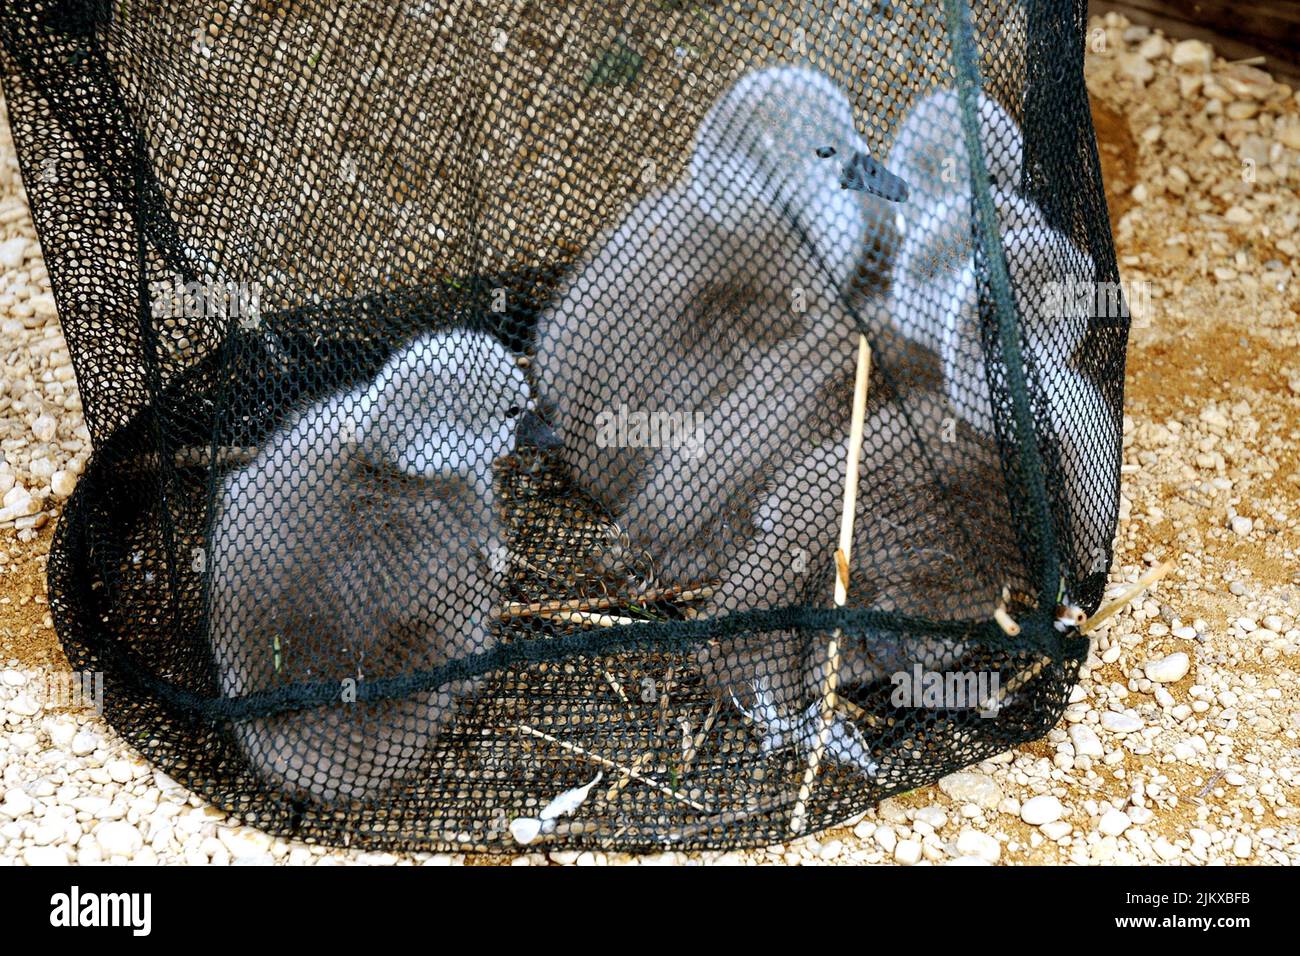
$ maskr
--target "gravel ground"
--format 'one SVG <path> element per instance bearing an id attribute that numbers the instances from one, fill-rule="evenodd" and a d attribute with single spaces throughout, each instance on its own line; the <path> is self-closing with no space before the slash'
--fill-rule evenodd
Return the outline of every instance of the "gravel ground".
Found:
<path id="1" fill-rule="evenodd" d="M 635 862 L 1160 863 L 1300 864 L 1297 800 L 1300 568 L 1296 564 L 1300 441 L 1300 299 L 1292 273 L 1300 222 L 1300 96 L 1250 65 L 1225 63 L 1195 40 L 1174 44 L 1113 14 L 1092 24 L 1087 64 L 1123 276 L 1147 294 L 1151 308 L 1135 325 L 1130 348 L 1121 521 L 1112 584 L 1116 593 L 1159 559 L 1174 558 L 1178 568 L 1152 592 L 1113 618 L 1098 636 L 1062 724 L 1047 737 L 891 801 L 834 830 L 789 845 L 745 853 L 644 856 Z M 44 565 L 54 522 L 90 451 L 76 388 L 6 127 L 0 144 L 0 595 L 0 863 L 466 863 L 478 858 L 360 853 L 309 847 L 228 823 L 224 814 L 146 765 L 93 712 L 46 707 L 51 685 L 66 669 L 44 600 Z M 617 854 L 556 853 L 518 857 L 514 863 L 614 863 L 634 860 Z"/>

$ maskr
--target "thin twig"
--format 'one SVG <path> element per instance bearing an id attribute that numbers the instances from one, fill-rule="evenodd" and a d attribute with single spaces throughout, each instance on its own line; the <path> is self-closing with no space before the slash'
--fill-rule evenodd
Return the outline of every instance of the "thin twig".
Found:
<path id="1" fill-rule="evenodd" d="M 744 821 L 748 819 L 782 809 L 796 800 L 795 794 L 787 792 L 779 795 L 752 808 L 735 810 L 718 813 L 701 822 L 682 827 L 672 831 L 669 836 L 669 842 L 679 842 L 710 831 L 714 828 Z"/>
<path id="2" fill-rule="evenodd" d="M 636 619 L 628 617 L 581 611 L 556 611 L 545 615 L 550 619 L 556 620 L 568 623 L 592 625 L 598 627 L 610 627 L 642 623 Z"/>
<path id="3" fill-rule="evenodd" d="M 525 570 L 530 571 L 543 577 L 553 582 L 564 583 L 564 578 L 558 574 L 535 565 L 520 555 L 514 555 L 512 563 Z M 492 613 L 494 617 L 498 616 L 500 612 L 495 608 Z"/>
<path id="4" fill-rule="evenodd" d="M 709 815 L 702 821 L 671 830 L 664 836 L 664 842 L 671 845 L 717 828 L 740 822 L 783 809 L 795 800 L 795 794 L 787 792 L 750 808 L 732 810 Z M 591 822 L 565 819 L 557 821 L 555 830 L 539 835 L 538 839 L 555 840 L 577 833 L 591 834 L 599 831 L 591 829 Z M 632 828 L 626 824 L 612 834 L 611 839 L 616 839 Z"/>
<path id="5" fill-rule="evenodd" d="M 852 719 L 873 727 L 880 725 L 880 719 L 859 705 L 837 693 L 834 700 L 833 706 L 844 713 Z"/>
<path id="6" fill-rule="evenodd" d="M 627 771 L 622 773 L 606 791 L 605 798 L 607 802 L 612 802 L 633 778 L 634 774 L 639 773 L 653 757 L 654 751 L 647 749 L 634 760 L 631 768 Z"/>
<path id="7" fill-rule="evenodd" d="M 1019 625 L 1009 614 L 1004 605 L 1000 605 L 995 609 L 994 618 L 1000 628 L 1009 636 L 1013 637 L 1017 636 L 1021 633 L 1021 629 Z"/>
<path id="8" fill-rule="evenodd" d="M 1200 508 L 1209 508 L 1213 503 L 1197 500 L 1183 492 L 1175 491 L 1174 495 L 1181 500 Z"/>
<path id="9" fill-rule="evenodd" d="M 630 706 L 630 702 L 620 683 L 608 669 L 603 669 L 602 673 L 605 679 L 615 693 L 620 699 L 624 705 Z"/>
<path id="10" fill-rule="evenodd" d="M 994 613 L 994 620 L 1009 637 L 1017 637 L 1021 632 L 1020 625 L 1011 617 L 1007 609 L 1008 604 L 1011 600 L 1011 594 L 1009 585 L 1004 585 L 1001 594 L 1001 599 Z"/>
<path id="11" fill-rule="evenodd" d="M 1103 607 L 1085 621 L 1079 630 L 1081 634 L 1089 634 L 1099 625 L 1133 601 L 1172 570 L 1175 564 L 1174 560 L 1170 559 L 1149 570 L 1114 600 Z"/>
<path id="12" fill-rule="evenodd" d="M 702 813 L 709 813 L 708 809 L 688 797 L 641 773 L 632 767 L 624 766 L 597 754 L 592 753 L 579 745 L 558 738 L 525 724 L 518 724 L 517 729 L 521 732 L 553 744 L 568 752 L 587 759 L 603 768 L 627 775 L 678 801 L 683 803 Z"/>
<path id="13" fill-rule="evenodd" d="M 849 583 L 849 562 L 851 555 L 871 358 L 871 350 L 866 337 L 860 333 L 848 452 L 845 468 L 845 478 L 839 544 L 835 557 L 837 571 L 834 592 L 835 607 L 840 608 L 846 605 Z M 802 833 L 806 825 L 807 805 L 821 760 L 829 740 L 838 686 L 841 629 L 836 628 L 828 641 L 822 689 L 820 724 L 815 744 L 809 756 L 790 822 L 791 833 Z"/>
<path id="14" fill-rule="evenodd" d="M 721 701 L 715 698 L 699 732 L 693 736 L 688 750 L 683 759 L 682 772 L 683 776 L 691 769 L 698 755 L 699 750 L 703 745 L 719 713 Z"/>
<path id="15" fill-rule="evenodd" d="M 673 688 L 674 668 L 670 666 L 665 672 L 663 689 L 658 701 L 659 707 L 659 717 L 657 725 L 657 733 L 659 737 L 665 736 L 667 730 L 671 692 Z"/>
<path id="16" fill-rule="evenodd" d="M 1196 795 L 1198 799 L 1203 799 L 1208 796 L 1217 782 L 1226 775 L 1226 770 L 1220 769 L 1215 772 L 1207 781 L 1205 785 L 1200 789 Z"/>
<path id="17" fill-rule="evenodd" d="M 631 604 L 646 604 L 666 601 L 689 602 L 710 597 L 713 593 L 713 585 L 707 584 L 668 587 L 622 596 L 618 594 L 530 603 L 510 602 L 493 612 L 493 618 L 504 621 L 535 616 L 544 616 L 563 611 L 590 611 L 621 607 Z"/>

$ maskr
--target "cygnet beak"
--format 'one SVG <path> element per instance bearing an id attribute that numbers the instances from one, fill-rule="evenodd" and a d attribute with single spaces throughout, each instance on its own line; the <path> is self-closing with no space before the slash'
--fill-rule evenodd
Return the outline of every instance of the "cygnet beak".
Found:
<path id="1" fill-rule="evenodd" d="M 841 187 L 869 193 L 893 202 L 904 202 L 908 198 L 909 190 L 905 181 L 892 173 L 866 153 L 861 151 L 855 151 L 846 162 L 841 175 Z"/>
<path id="2" fill-rule="evenodd" d="M 562 447 L 562 441 L 557 433 L 534 412 L 530 410 L 523 413 L 517 422 L 515 432 L 515 449 L 532 448 L 542 451 L 552 450 Z"/>

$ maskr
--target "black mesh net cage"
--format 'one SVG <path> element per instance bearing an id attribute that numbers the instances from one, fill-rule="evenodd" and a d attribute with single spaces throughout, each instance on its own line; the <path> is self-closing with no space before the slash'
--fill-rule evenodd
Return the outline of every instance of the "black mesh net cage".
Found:
<path id="1" fill-rule="evenodd" d="M 1124 350 L 1127 332 L 1082 69 L 1086 24 L 1083 0 L 717 2 L 9 0 L 0 16 L 7 110 L 95 448 L 52 543 L 48 580 L 56 625 L 73 668 L 104 674 L 106 719 L 152 763 L 249 824 L 313 842 L 417 850 L 733 847 L 787 841 L 1046 733 L 1059 718 L 1088 647 L 1079 625 L 1101 600 L 1117 517 Z"/>

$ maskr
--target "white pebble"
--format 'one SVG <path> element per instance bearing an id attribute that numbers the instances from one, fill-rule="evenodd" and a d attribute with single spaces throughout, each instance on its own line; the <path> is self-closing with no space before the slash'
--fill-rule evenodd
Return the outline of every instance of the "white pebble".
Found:
<path id="1" fill-rule="evenodd" d="M 1175 652 L 1163 658 L 1148 662 L 1144 667 L 1144 672 L 1147 678 L 1158 683 L 1173 683 L 1182 679 L 1187 673 L 1190 668 L 1190 658 L 1185 652 Z"/>
<path id="2" fill-rule="evenodd" d="M 31 495 L 27 488 L 20 484 L 15 483 L 5 490 L 3 497 L 0 502 L 6 509 L 23 500 L 30 499 Z"/>
<path id="3" fill-rule="evenodd" d="M 57 819 L 46 816 L 45 821 L 29 832 L 30 839 L 33 844 L 40 846 L 47 846 L 61 841 L 67 832 L 62 822 Z"/>
<path id="4" fill-rule="evenodd" d="M 1127 829 L 1131 822 L 1128 816 L 1120 811 L 1111 809 L 1102 816 L 1098 826 L 1099 831 L 1106 836 L 1119 836 Z"/>
<path id="5" fill-rule="evenodd" d="M 22 485 L 16 485 L 5 495 L 3 507 L 0 507 L 0 522 L 5 522 L 32 515 L 40 512 L 40 505 Z"/>
<path id="6" fill-rule="evenodd" d="M 8 707 L 9 712 L 20 717 L 32 717 L 40 711 L 40 705 L 25 694 L 21 694 L 9 702 Z"/>
<path id="7" fill-rule="evenodd" d="M 25 791 L 17 788 L 12 788 L 6 792 L 4 802 L 0 804 L 0 815 L 15 818 L 28 815 L 33 811 L 35 804 Z"/>
<path id="8" fill-rule="evenodd" d="M 1106 731 L 1121 735 L 1135 732 L 1141 730 L 1143 726 L 1142 721 L 1132 715 L 1110 711 L 1101 713 L 1100 719 L 1101 725 Z"/>
<path id="9" fill-rule="evenodd" d="M 49 442 L 55 438 L 57 431 L 57 422 L 52 416 L 46 415 L 41 415 L 32 423 L 32 432 L 35 438 L 41 442 Z"/>
<path id="10" fill-rule="evenodd" d="M 75 810 L 96 817 L 110 806 L 110 802 L 107 798 L 98 796 L 87 796 L 73 799 L 69 805 Z"/>
<path id="11" fill-rule="evenodd" d="M 1249 517 L 1238 515 L 1231 519 L 1231 526 L 1233 531 L 1240 536 L 1245 536 L 1250 534 L 1253 528 L 1253 521 Z"/>
<path id="12" fill-rule="evenodd" d="M 48 319 L 57 317 L 57 312 L 56 305 L 51 295 L 40 295 L 32 298 L 30 303 L 34 313 L 37 317 Z"/>
<path id="13" fill-rule="evenodd" d="M 1002 800 L 1002 792 L 998 784 L 987 774 L 975 772 L 956 772 L 939 780 L 939 789 L 955 802 L 976 804 L 986 809 L 995 809 Z"/>
<path id="14" fill-rule="evenodd" d="M 1121 52 L 1117 57 L 1117 65 L 1120 72 L 1142 85 L 1150 81 L 1155 76 L 1155 69 L 1148 60 L 1136 54 L 1125 52 Z"/>
<path id="15" fill-rule="evenodd" d="M 930 805 L 917 810 L 915 816 L 916 821 L 924 823 L 928 825 L 935 830 L 941 829 L 947 822 L 948 817 L 945 811 L 940 807 L 936 805 Z"/>
<path id="16" fill-rule="evenodd" d="M 1171 862 L 1176 859 L 1181 855 L 1181 850 L 1166 838 L 1162 836 L 1156 839 L 1153 844 L 1153 848 L 1160 859 L 1165 862 Z"/>
<path id="17" fill-rule="evenodd" d="M 24 863 L 29 866 L 67 866 L 69 862 L 66 850 L 57 846 L 29 846 L 24 849 L 23 856 Z"/>
<path id="18" fill-rule="evenodd" d="M 76 476 L 66 470 L 56 470 L 51 477 L 50 488 L 52 495 L 61 498 L 65 498 L 71 495 L 76 485 Z"/>
<path id="19" fill-rule="evenodd" d="M 1069 835 L 1072 829 L 1071 824 L 1066 821 L 1058 820 L 1042 825 L 1040 829 L 1044 835 L 1054 842 L 1062 839 Z"/>
<path id="20" fill-rule="evenodd" d="M 257 856 L 268 852 L 272 843 L 272 837 L 260 831 L 245 827 L 236 829 L 230 828 L 222 828 L 218 830 L 217 836 L 233 858 Z"/>
<path id="21" fill-rule="evenodd" d="M 956 849 L 961 856 L 973 856 L 990 863 L 997 862 L 1001 851 L 1000 844 L 993 837 L 975 830 L 967 829 L 962 831 L 956 842 Z"/>
<path id="22" fill-rule="evenodd" d="M 100 824 L 94 831 L 95 840 L 106 857 L 118 856 L 131 858 L 143 847 L 143 839 L 135 826 L 123 821 L 112 821 Z"/>
<path id="23" fill-rule="evenodd" d="M 55 746 L 61 750 L 67 750 L 76 734 L 76 726 L 70 720 L 62 719 L 51 719 L 43 722 L 43 728 Z"/>
<path id="24" fill-rule="evenodd" d="M 1170 54 L 1170 58 L 1174 65 L 1198 68 L 1203 71 L 1208 71 L 1212 65 L 1213 54 L 1212 49 L 1206 44 L 1198 40 L 1188 39 L 1174 44 Z"/>
<path id="25" fill-rule="evenodd" d="M 9 269 L 15 269 L 22 265 L 28 241 L 22 237 L 14 237 L 0 244 L 0 268 Z"/>
<path id="26" fill-rule="evenodd" d="M 897 835 L 892 827 L 886 825 L 878 828 L 874 834 L 874 839 L 887 853 L 891 853 L 895 850 L 897 842 Z"/>
<path id="27" fill-rule="evenodd" d="M 1137 49 L 1137 54 L 1145 59 L 1157 59 L 1169 51 L 1169 44 L 1163 37 L 1157 34 L 1151 34 L 1141 41 Z"/>
<path id="28" fill-rule="evenodd" d="M 1240 859 L 1247 859 L 1251 856 L 1252 850 L 1252 841 L 1247 835 L 1239 835 L 1234 841 L 1232 850 L 1234 855 Z"/>
<path id="29" fill-rule="evenodd" d="M 122 759 L 109 760 L 105 765 L 105 768 L 114 782 L 122 784 L 128 783 L 135 777 L 135 771 L 133 766 L 130 761 Z"/>
<path id="30" fill-rule="evenodd" d="M 919 841 L 909 839 L 898 842 L 894 854 L 895 861 L 903 865 L 914 865 L 921 859 L 922 851 L 922 846 Z"/>
<path id="31" fill-rule="evenodd" d="M 1022 820 L 1026 823 L 1033 826 L 1039 826 L 1059 820 L 1063 813 L 1063 808 L 1060 802 L 1054 795 L 1043 795 L 1029 799 L 1022 804 L 1020 815 Z"/>
<path id="32" fill-rule="evenodd" d="M 1104 754 L 1102 744 L 1096 733 L 1089 727 L 1081 723 L 1070 725 L 1069 734 L 1076 756 L 1086 756 L 1100 759 Z"/>

